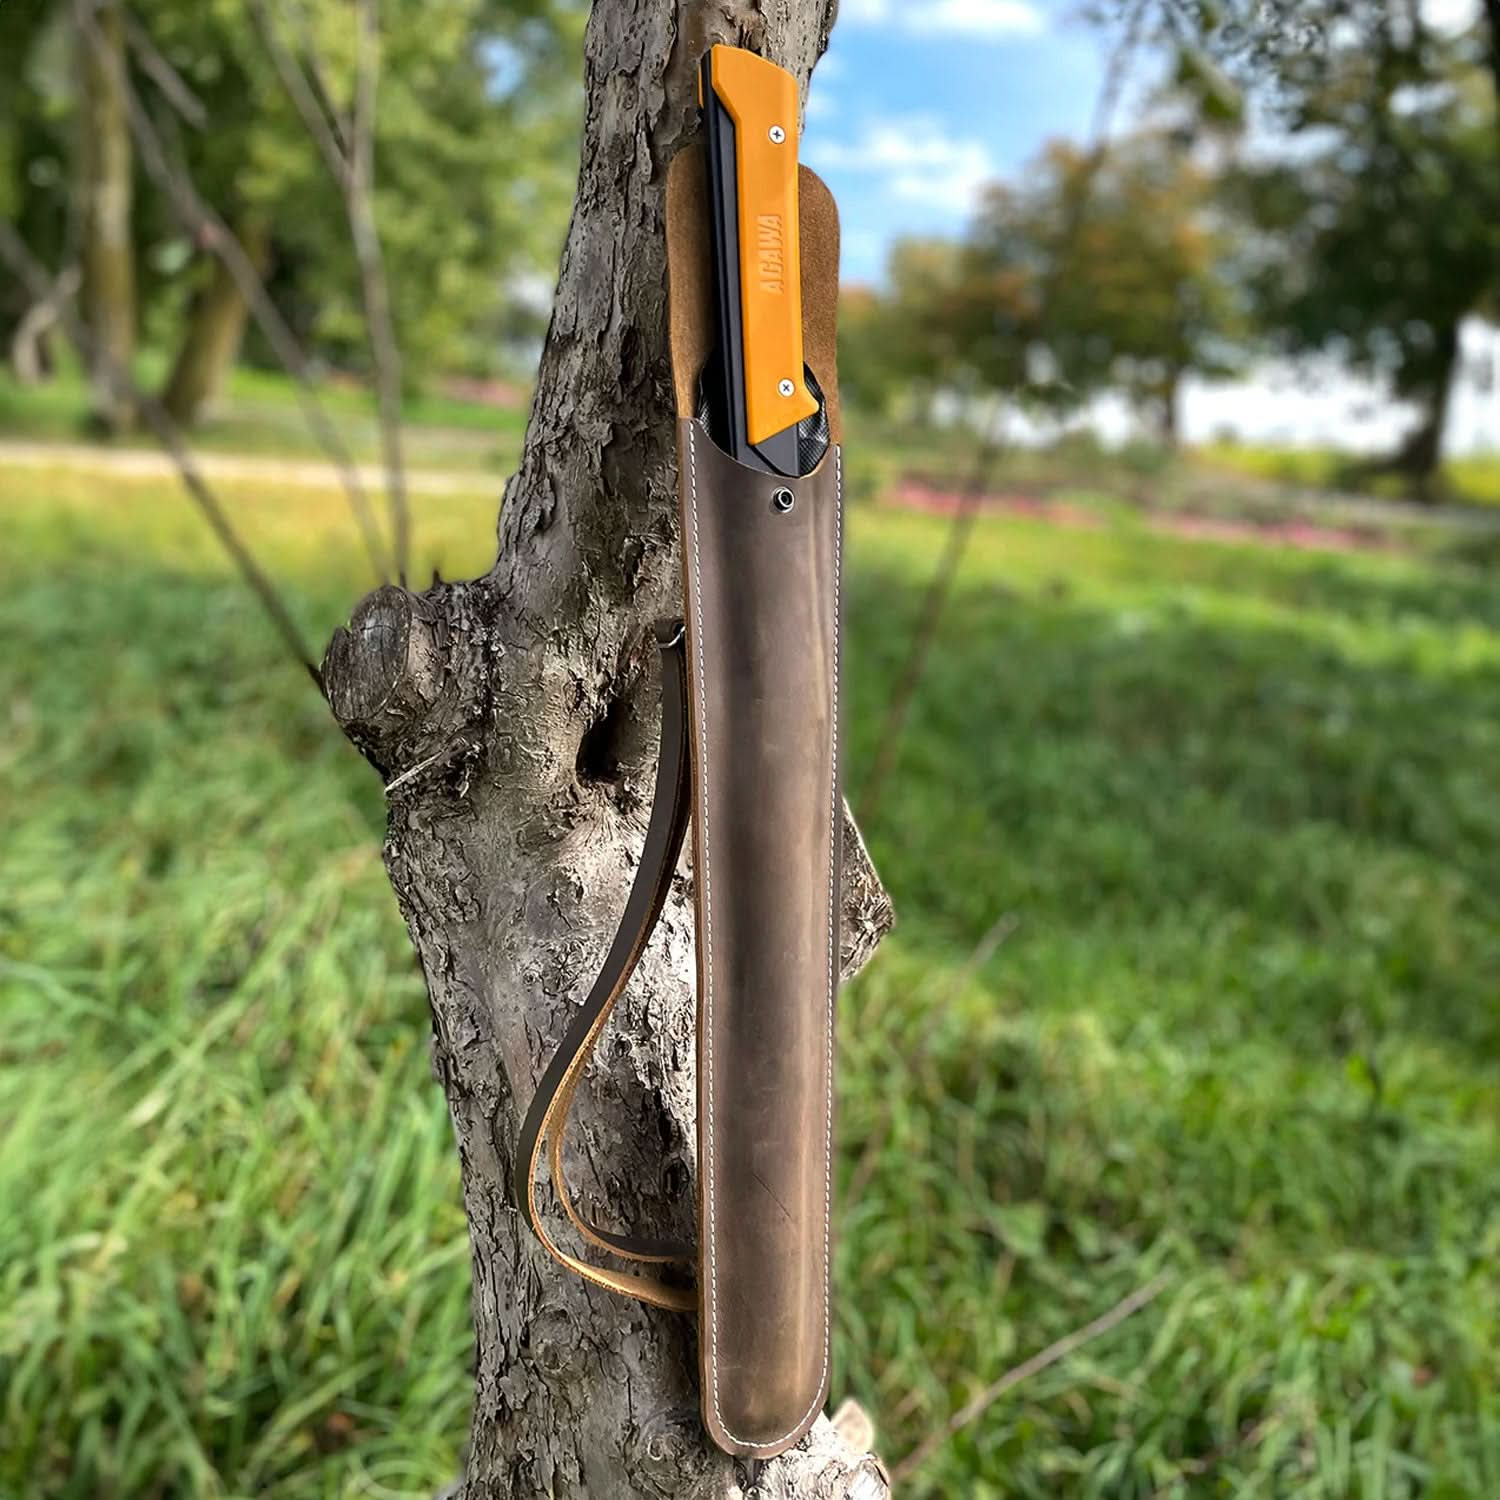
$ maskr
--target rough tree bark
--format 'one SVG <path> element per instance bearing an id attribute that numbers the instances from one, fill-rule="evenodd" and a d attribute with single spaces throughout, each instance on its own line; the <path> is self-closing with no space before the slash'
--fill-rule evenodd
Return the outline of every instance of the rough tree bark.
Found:
<path id="1" fill-rule="evenodd" d="M 114 433 L 128 426 L 133 417 L 117 383 L 109 378 L 104 365 L 129 370 L 133 358 L 135 333 L 135 276 L 131 233 L 132 151 L 123 81 L 127 55 L 123 12 L 116 0 L 75 0 L 79 76 L 83 104 L 78 125 L 78 176 L 82 229 L 82 311 L 97 353 L 96 366 L 91 372 L 92 417 L 104 430 Z"/>
<path id="2" fill-rule="evenodd" d="M 514 1136 L 536 1080 L 604 951 L 640 848 L 654 759 L 657 684 L 652 625 L 681 612 L 664 274 L 663 191 L 666 164 L 696 130 L 695 62 L 715 40 L 753 47 L 806 78 L 826 44 L 837 0 L 609 0 L 594 7 L 586 42 L 587 107 L 578 194 L 520 468 L 503 497 L 498 561 L 484 578 L 414 593 L 388 586 L 365 600 L 330 644 L 324 668 L 333 713 L 388 785 L 387 867 L 424 968 L 433 1011 L 435 1064 L 454 1118 L 471 1236 L 477 1371 L 464 1500 L 751 1496 L 877 1499 L 888 1492 L 878 1460 L 850 1450 L 825 1421 L 795 1453 L 752 1467 L 712 1450 L 698 1420 L 694 1321 L 612 1296 L 560 1271 L 526 1232 L 509 1190 Z M 676 1237 L 691 1235 L 696 1162 L 691 898 L 686 860 L 662 924 L 577 1099 L 568 1172 L 587 1208 L 615 1225 Z M 852 824 L 846 824 L 844 971 L 859 967 L 889 925 L 892 912 Z"/>

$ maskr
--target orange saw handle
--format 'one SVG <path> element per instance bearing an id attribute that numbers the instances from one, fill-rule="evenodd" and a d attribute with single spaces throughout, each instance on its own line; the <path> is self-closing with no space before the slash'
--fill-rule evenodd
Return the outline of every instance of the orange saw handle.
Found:
<path id="1" fill-rule="evenodd" d="M 705 56 L 699 77 L 708 149 L 708 177 L 719 328 L 717 411 L 711 411 L 716 439 L 739 461 L 787 475 L 800 474 L 797 425 L 818 413 L 821 405 L 804 369 L 798 191 L 798 99 L 795 79 L 786 70 L 744 49 L 716 44 Z"/>

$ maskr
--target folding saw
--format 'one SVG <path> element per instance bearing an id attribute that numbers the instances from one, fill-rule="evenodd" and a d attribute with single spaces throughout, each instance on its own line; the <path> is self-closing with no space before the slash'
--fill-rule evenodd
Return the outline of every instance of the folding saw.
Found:
<path id="1" fill-rule="evenodd" d="M 798 92 L 791 73 L 746 50 L 716 44 L 703 57 L 699 82 L 706 137 L 709 222 L 718 342 L 703 376 L 703 412 L 714 440 L 739 463 L 786 477 L 810 473 L 827 449 L 829 438 L 822 394 L 803 361 L 803 315 L 798 193 Z"/>

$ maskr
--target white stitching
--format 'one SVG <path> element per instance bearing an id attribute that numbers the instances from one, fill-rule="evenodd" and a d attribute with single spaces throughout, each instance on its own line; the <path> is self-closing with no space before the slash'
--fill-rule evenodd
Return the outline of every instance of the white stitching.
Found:
<path id="1" fill-rule="evenodd" d="M 693 585 L 697 643 L 693 656 L 699 703 L 700 791 L 702 825 L 705 968 L 707 1153 L 702 1168 L 706 1175 L 710 1380 L 715 1416 L 728 1439 L 755 1452 L 776 1447 L 806 1422 L 820 1404 L 828 1372 L 831 1185 L 835 1003 L 837 884 L 835 877 L 838 861 L 831 841 L 829 853 L 828 1018 L 825 1059 L 825 1202 L 822 1276 L 820 1280 L 823 1308 L 823 1362 L 811 1406 L 781 1437 L 755 1444 L 734 1434 L 726 1425 L 719 1402 L 713 1147 L 713 1002 L 712 911 L 708 864 L 709 820 L 705 678 L 702 665 L 704 650 L 701 595 L 695 435 L 697 422 L 689 423 L 690 493 Z M 835 448 L 836 481 L 834 559 L 832 775 L 830 801 L 830 841 L 838 837 L 839 625 L 841 599 L 842 483 L 841 448 Z"/>

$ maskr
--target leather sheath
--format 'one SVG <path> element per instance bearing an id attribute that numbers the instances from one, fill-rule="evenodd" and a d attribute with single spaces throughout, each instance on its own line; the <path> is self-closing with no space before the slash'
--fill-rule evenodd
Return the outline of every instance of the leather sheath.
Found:
<path id="1" fill-rule="evenodd" d="M 838 737 L 842 476 L 832 315 L 837 297 L 837 226 L 827 188 L 804 168 L 801 179 L 805 356 L 829 403 L 832 443 L 815 472 L 793 480 L 744 468 L 716 446 L 695 414 L 697 380 L 711 340 L 702 160 L 695 150 L 675 159 L 668 179 L 668 229 L 674 369 L 677 391 L 699 993 L 699 1294 L 703 1416 L 713 1441 L 729 1452 L 765 1459 L 793 1446 L 817 1420 L 829 1388 L 834 1016 L 839 954 L 840 808 Z"/>

